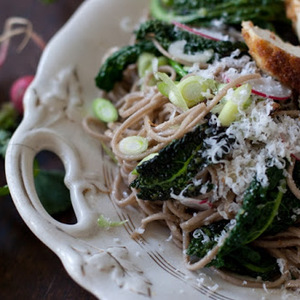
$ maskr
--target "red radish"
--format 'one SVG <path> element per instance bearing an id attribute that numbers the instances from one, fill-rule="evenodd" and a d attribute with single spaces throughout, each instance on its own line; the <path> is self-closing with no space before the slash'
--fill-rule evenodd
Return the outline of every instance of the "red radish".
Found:
<path id="1" fill-rule="evenodd" d="M 287 100 L 290 98 L 290 94 L 289 96 L 279 96 L 271 95 L 267 95 L 261 92 L 254 89 L 252 89 L 252 93 L 265 98 L 269 98 L 275 100 L 284 101 L 282 100 Z"/>
<path id="2" fill-rule="evenodd" d="M 11 101 L 19 113 L 23 114 L 23 99 L 25 92 L 32 81 L 33 81 L 34 77 L 33 75 L 28 75 L 21 77 L 15 81 L 14 82 L 11 87 L 10 91 L 10 95 Z"/>
<path id="3" fill-rule="evenodd" d="M 192 28 L 184 24 L 180 23 L 176 21 L 171 22 L 176 26 L 182 29 L 194 34 L 202 37 L 207 39 L 216 40 L 214 41 L 219 41 L 221 40 L 217 38 L 202 32 L 200 30 Z"/>
<path id="4" fill-rule="evenodd" d="M 206 200 L 202 200 L 197 203 L 200 205 L 204 205 L 205 204 L 209 206 L 211 209 L 213 206 L 209 201 L 207 198 Z"/>
<path id="5" fill-rule="evenodd" d="M 277 81 L 270 77 L 266 78 L 267 77 L 260 77 L 262 78 L 251 80 L 249 81 L 249 85 L 250 83 L 252 87 L 252 93 L 254 94 L 265 98 L 269 98 L 275 100 L 287 100 L 291 97 L 291 93 L 292 93 L 290 89 L 284 86 Z M 224 80 L 228 83 L 232 80 L 236 78 L 238 74 L 231 76 L 227 74 L 224 75 Z"/>
<path id="6" fill-rule="evenodd" d="M 300 153 L 295 153 L 297 154 L 292 154 L 290 155 L 298 161 L 300 161 Z"/>

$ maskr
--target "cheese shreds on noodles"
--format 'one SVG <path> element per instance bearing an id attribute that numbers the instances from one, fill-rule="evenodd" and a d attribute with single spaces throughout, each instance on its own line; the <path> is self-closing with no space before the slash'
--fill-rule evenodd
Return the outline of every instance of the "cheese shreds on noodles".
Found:
<path id="1" fill-rule="evenodd" d="M 232 156 L 232 160 L 222 160 L 223 167 L 219 171 L 224 181 L 220 182 L 219 192 L 221 193 L 227 190 L 232 189 L 234 193 L 239 194 L 243 193 L 255 176 L 263 186 L 267 186 L 268 182 L 266 171 L 267 167 L 275 166 L 280 169 L 285 168 L 286 164 L 284 158 L 289 158 L 294 153 L 298 153 L 300 149 L 300 120 L 292 118 L 286 115 L 279 116 L 277 120 L 270 115 L 273 109 L 273 100 L 262 101 L 250 107 L 240 119 L 229 126 L 226 133 L 234 137 L 236 141 L 233 147 Z M 213 159 L 218 151 L 222 151 L 222 147 L 223 139 L 220 143 L 216 143 L 216 138 L 211 138 L 204 141 L 212 146 L 209 150 L 208 155 Z"/>

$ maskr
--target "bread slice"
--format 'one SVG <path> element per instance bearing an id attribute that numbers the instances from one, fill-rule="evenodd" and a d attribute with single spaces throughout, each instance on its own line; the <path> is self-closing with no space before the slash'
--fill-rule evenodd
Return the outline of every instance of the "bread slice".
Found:
<path id="1" fill-rule="evenodd" d="M 242 34 L 249 49 L 249 52 L 260 68 L 267 73 L 276 78 L 282 83 L 295 90 L 300 93 L 300 47 L 283 41 L 271 31 L 254 26 L 251 21 L 242 22 Z"/>

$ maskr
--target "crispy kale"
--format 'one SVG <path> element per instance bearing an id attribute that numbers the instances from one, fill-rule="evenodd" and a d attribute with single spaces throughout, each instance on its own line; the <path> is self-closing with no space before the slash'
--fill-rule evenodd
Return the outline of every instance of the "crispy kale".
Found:
<path id="1" fill-rule="evenodd" d="M 292 193 L 287 185 L 287 189 L 284 195 L 279 208 L 278 212 L 269 228 L 265 231 L 264 235 L 273 235 L 286 230 L 289 227 L 296 223 L 300 218 L 300 202 L 298 198 Z M 296 161 L 293 174 L 294 181 L 300 189 L 300 161 Z"/>
<path id="2" fill-rule="evenodd" d="M 280 0 L 239 0 L 235 1 L 231 0 L 195 0 L 191 1 L 187 0 L 173 0 L 169 1 L 155 0 L 151 0 L 151 14 L 153 18 L 169 22 L 176 20 L 180 22 L 187 23 L 195 22 L 208 24 L 207 23 L 215 19 L 222 20 L 225 24 L 238 25 L 245 20 L 251 20 L 256 24 L 264 24 L 268 22 L 287 22 L 287 18 L 283 12 L 285 8 L 284 5 L 284 1 Z"/>
<path id="3" fill-rule="evenodd" d="M 270 257 L 260 249 L 254 249 L 249 244 L 263 234 L 271 225 L 279 209 L 283 195 L 284 180 L 283 171 L 273 167 L 268 169 L 267 175 L 270 183 L 267 187 L 262 186 L 255 178 L 245 193 L 242 206 L 233 222 L 223 221 L 207 226 L 198 229 L 194 232 L 192 240 L 187 251 L 190 256 L 204 257 L 217 243 L 221 236 L 224 240 L 215 258 L 207 266 L 214 266 L 218 268 L 225 267 L 241 274 L 246 274 L 252 276 L 263 273 L 267 276 L 274 275 L 277 271 L 276 260 Z M 256 258 L 255 260 L 243 254 L 247 248 Z"/>
<path id="4" fill-rule="evenodd" d="M 280 276 L 280 272 L 278 264 L 276 258 L 271 256 L 268 252 L 261 248 L 256 248 L 250 245 L 244 245 L 223 258 L 223 263 L 227 270 L 241 275 L 248 276 L 255 278 L 260 277 L 265 281 L 270 281 Z"/>
<path id="5" fill-rule="evenodd" d="M 182 191 L 184 196 L 190 195 L 190 193 L 194 195 L 198 193 L 200 188 L 193 183 L 193 179 L 198 172 L 206 166 L 211 163 L 205 153 L 210 146 L 205 143 L 205 138 L 214 136 L 218 139 L 224 140 L 224 146 L 229 148 L 233 142 L 232 138 L 228 137 L 224 132 L 224 128 L 218 127 L 212 127 L 205 124 L 196 127 L 193 131 L 186 133 L 182 138 L 175 140 L 160 151 L 159 154 L 137 166 L 136 170 L 138 174 L 137 178 L 129 185 L 138 190 L 137 196 L 141 199 L 146 200 L 169 200 L 171 193 L 179 195 Z"/>
<path id="6" fill-rule="evenodd" d="M 283 191 L 285 183 L 283 179 L 283 170 L 273 167 L 268 169 L 267 173 L 269 181 L 269 185 L 266 187 L 262 186 L 256 179 L 253 180 L 244 195 L 242 208 L 236 216 L 236 225 L 230 232 L 219 252 L 219 256 L 223 256 L 242 245 L 246 245 L 253 241 L 263 234 L 265 230 L 269 227 L 277 213 L 283 196 Z"/>
<path id="7" fill-rule="evenodd" d="M 204 257 L 213 247 L 217 245 L 217 242 L 221 235 L 228 231 L 229 220 L 222 220 L 217 222 L 207 225 L 197 229 L 193 233 L 193 237 L 191 241 L 187 250 L 187 255 L 194 256 L 200 258 Z"/>
<path id="8" fill-rule="evenodd" d="M 125 70 L 127 66 L 136 62 L 139 56 L 144 52 L 157 53 L 156 47 L 154 45 L 151 41 L 142 41 L 144 42 L 139 42 L 133 45 L 125 46 L 120 49 L 112 54 L 104 63 L 101 67 L 95 79 L 97 86 L 105 91 L 109 91 L 113 89 L 115 82 L 120 81 L 123 76 L 123 70 Z"/>
<path id="9" fill-rule="evenodd" d="M 177 29 L 173 24 L 169 24 L 158 20 L 150 20 L 140 25 L 139 29 L 135 32 L 137 41 L 134 45 L 126 46 L 121 48 L 107 59 L 101 67 L 95 79 L 96 86 L 106 91 L 110 91 L 116 82 L 121 80 L 123 76 L 123 72 L 127 66 L 136 62 L 140 54 L 147 52 L 157 55 L 159 54 L 157 49 L 154 45 L 152 40 L 153 36 L 165 49 L 168 49 L 169 45 L 174 42 L 180 40 L 186 40 L 187 42 L 184 51 L 191 54 L 200 51 L 208 49 L 212 49 L 222 57 L 229 54 L 236 49 L 239 49 L 246 54 L 247 48 L 244 43 L 240 42 L 233 43 L 229 41 L 217 41 L 209 40 L 185 31 Z"/>
<path id="10" fill-rule="evenodd" d="M 259 275 L 264 280 L 270 280 L 279 274 L 278 266 L 275 258 L 271 256 L 262 249 L 253 247 L 249 245 L 244 245 L 235 250 L 234 250 L 221 258 L 219 256 L 206 266 L 208 267 L 213 266 L 218 268 L 225 267 L 232 272 L 242 275 L 247 275 L 255 278 Z M 194 234 L 186 254 L 191 256 L 200 258 L 205 256 L 217 243 L 217 240 L 225 233 L 229 230 L 229 220 L 223 220 L 204 226 L 199 229 L 195 230 Z"/>
<path id="11" fill-rule="evenodd" d="M 136 36 L 138 40 L 144 40 L 148 38 L 155 38 L 166 50 L 172 42 L 180 40 L 187 41 L 184 49 L 185 53 L 191 54 L 208 49 L 212 49 L 216 53 L 218 53 L 221 57 L 229 54 L 236 49 L 240 49 L 241 52 L 247 52 L 248 49 L 244 42 L 218 41 L 204 38 L 198 35 L 193 34 L 187 31 L 176 29 L 176 26 L 167 23 L 159 20 L 149 20 L 142 24 L 136 32 Z"/>

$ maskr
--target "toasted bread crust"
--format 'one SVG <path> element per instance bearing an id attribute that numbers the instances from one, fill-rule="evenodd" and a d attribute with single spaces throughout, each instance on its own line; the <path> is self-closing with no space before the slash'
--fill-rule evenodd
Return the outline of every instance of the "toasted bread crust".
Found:
<path id="1" fill-rule="evenodd" d="M 299 92 L 300 94 L 300 46 L 299 49 L 299 56 L 295 54 L 295 46 L 285 43 L 273 33 L 269 31 L 260 29 L 256 31 L 257 27 L 254 27 L 252 22 L 243 22 L 243 26 L 242 33 L 246 43 L 249 48 L 249 52 L 260 68 L 267 73 L 276 78 L 281 82 L 286 85 Z"/>

